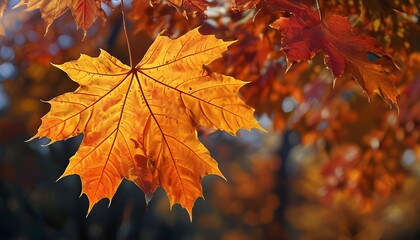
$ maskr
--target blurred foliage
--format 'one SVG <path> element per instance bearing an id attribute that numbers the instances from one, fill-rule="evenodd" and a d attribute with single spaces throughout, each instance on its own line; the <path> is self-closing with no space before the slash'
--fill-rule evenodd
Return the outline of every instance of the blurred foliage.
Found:
<path id="1" fill-rule="evenodd" d="M 322 17 L 338 13 L 348 17 L 354 27 L 372 36 L 395 61 L 400 70 L 396 84 L 400 92 L 398 99 L 399 111 L 392 109 L 377 96 L 368 99 L 354 81 L 335 80 L 320 57 L 295 65 L 289 69 L 281 46 L 281 34 L 268 26 L 282 13 L 271 14 L 263 0 L 252 9 L 240 12 L 230 10 L 229 1 L 213 1 L 206 17 L 199 15 L 187 19 L 174 8 L 162 2 L 151 7 L 147 1 L 134 0 L 127 10 L 134 57 L 140 58 L 157 34 L 166 29 L 166 34 L 175 37 L 199 25 L 203 25 L 201 32 L 215 34 L 223 39 L 238 40 L 223 58 L 208 66 L 208 71 L 216 71 L 251 82 L 242 89 L 242 97 L 256 109 L 256 114 L 269 133 L 243 132 L 237 139 L 219 132 L 213 133 L 203 129 L 201 139 L 211 151 L 228 181 L 208 177 L 203 180 L 205 201 L 199 199 L 194 209 L 194 221 L 190 224 L 187 214 L 176 205 L 171 212 L 165 195 L 161 189 L 147 207 L 142 193 L 133 183 L 123 182 L 109 208 L 107 201 L 101 201 L 86 219 L 87 200 L 85 196 L 80 197 L 80 180 L 72 176 L 55 183 L 79 145 L 80 137 L 41 148 L 43 141 L 24 142 L 35 133 L 41 117 L 48 111 L 48 105 L 41 102 L 77 87 L 68 77 L 50 64 L 77 58 L 82 53 L 96 56 L 102 47 L 124 62 L 128 61 L 120 13 L 103 6 L 108 20 L 95 22 L 83 40 L 83 30 L 77 30 L 71 13 L 67 12 L 55 21 L 45 34 L 46 24 L 37 11 L 29 12 L 12 8 L 17 1 L 0 1 L 0 13 L 5 9 L 0 23 L 0 239 L 282 239 L 420 239 L 420 183 L 420 27 L 420 7 L 418 1 L 357 0 L 353 1 L 320 0 Z"/>

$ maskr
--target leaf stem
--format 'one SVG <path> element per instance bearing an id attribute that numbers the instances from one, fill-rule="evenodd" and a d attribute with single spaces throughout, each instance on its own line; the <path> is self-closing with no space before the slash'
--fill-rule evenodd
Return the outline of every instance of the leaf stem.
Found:
<path id="1" fill-rule="evenodd" d="M 319 15 L 320 21 L 322 21 L 322 17 L 320 7 L 319 1 L 317 0 L 316 1 L 316 5 Z"/>
<path id="2" fill-rule="evenodd" d="M 128 52 L 129 53 L 130 67 L 133 68 L 133 60 L 131 51 L 131 47 L 129 39 L 126 25 L 125 8 L 124 4 L 124 0 L 121 0 L 121 7 L 123 23 L 123 27 L 127 44 Z"/>

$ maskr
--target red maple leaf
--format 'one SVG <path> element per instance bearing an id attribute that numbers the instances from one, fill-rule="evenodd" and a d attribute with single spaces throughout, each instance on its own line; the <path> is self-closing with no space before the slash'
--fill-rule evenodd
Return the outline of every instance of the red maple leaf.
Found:
<path id="1" fill-rule="evenodd" d="M 359 33 L 351 27 L 350 23 L 347 18 L 337 15 L 333 15 L 327 19 L 321 19 L 317 11 L 312 9 L 308 6 L 301 4 L 291 9 L 291 17 L 281 17 L 272 24 L 272 27 L 281 31 L 282 37 L 282 49 L 286 54 L 289 64 L 293 64 L 305 60 L 310 60 L 318 53 L 324 54 L 326 64 L 332 71 L 335 78 L 339 77 L 346 72 L 352 75 L 361 86 L 369 95 L 373 92 L 377 92 L 385 99 L 389 100 L 393 105 L 397 106 L 396 96 L 398 92 L 394 84 L 393 76 L 380 62 L 384 61 L 390 63 L 394 66 L 392 60 L 384 51 L 379 48 L 374 39 Z"/>

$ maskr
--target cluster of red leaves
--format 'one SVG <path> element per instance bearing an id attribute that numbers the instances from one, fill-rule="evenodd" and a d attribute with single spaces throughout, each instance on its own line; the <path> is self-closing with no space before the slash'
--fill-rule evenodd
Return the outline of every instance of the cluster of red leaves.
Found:
<path id="1" fill-rule="evenodd" d="M 129 15 L 131 21 L 134 26 L 134 32 L 138 33 L 145 30 L 150 37 L 154 38 L 162 31 L 166 29 L 166 33 L 170 36 L 178 36 L 186 32 L 193 27 L 198 26 L 200 22 L 199 20 L 202 15 L 200 15 L 194 18 L 186 18 L 182 15 L 174 12 L 174 8 L 167 4 L 156 4 L 152 5 L 147 1 L 134 1 L 130 10 Z"/>

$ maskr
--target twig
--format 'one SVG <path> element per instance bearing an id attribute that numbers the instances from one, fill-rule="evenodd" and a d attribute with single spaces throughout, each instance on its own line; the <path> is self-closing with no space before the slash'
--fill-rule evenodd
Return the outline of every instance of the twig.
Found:
<path id="1" fill-rule="evenodd" d="M 124 0 L 121 0 L 121 7 L 123 23 L 123 27 L 127 44 L 128 52 L 129 53 L 130 67 L 133 68 L 133 60 L 132 56 L 130 43 L 127 30 L 126 24 L 125 13 Z"/>

